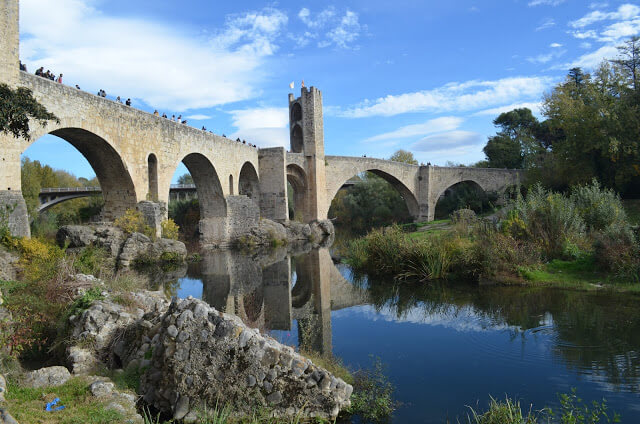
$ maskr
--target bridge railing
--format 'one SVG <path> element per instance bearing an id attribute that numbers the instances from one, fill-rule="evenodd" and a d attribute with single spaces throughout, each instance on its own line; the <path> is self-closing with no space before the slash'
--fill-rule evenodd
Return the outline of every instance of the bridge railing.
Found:
<path id="1" fill-rule="evenodd" d="M 102 188 L 98 187 L 50 187 L 46 188 L 41 188 L 40 193 L 58 193 L 81 192 L 100 192 Z M 172 184 L 169 189 L 176 189 L 195 190 L 196 188 L 195 184 Z"/>
<path id="2" fill-rule="evenodd" d="M 80 192 L 93 191 L 97 192 L 101 191 L 101 187 L 54 187 L 50 188 L 42 188 L 40 193 L 53 193 L 74 192 Z"/>

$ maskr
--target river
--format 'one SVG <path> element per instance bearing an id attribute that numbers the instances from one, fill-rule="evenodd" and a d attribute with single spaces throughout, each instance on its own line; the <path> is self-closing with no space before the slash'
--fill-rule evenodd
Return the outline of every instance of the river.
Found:
<path id="1" fill-rule="evenodd" d="M 355 276 L 347 266 L 334 264 L 327 248 L 300 254 L 287 254 L 286 250 L 274 251 L 267 255 L 251 255 L 227 251 L 205 252 L 201 261 L 168 278 L 166 289 L 181 297 L 192 296 L 201 298 L 217 308 L 237 315 L 248 325 L 260 329 L 286 344 L 298 347 L 302 344 L 321 353 L 331 352 L 352 369 L 372 367 L 372 357 L 379 358 L 385 366 L 385 373 L 396 389 L 395 398 L 400 403 L 392 418 L 392 423 L 422 423 L 465 422 L 470 406 L 485 410 L 490 396 L 503 399 L 506 394 L 519 400 L 525 408 L 559 405 L 557 393 L 568 393 L 574 386 L 582 398 L 590 401 L 606 398 L 610 409 L 620 413 L 624 423 L 640 422 L 640 299 L 637 295 L 602 292 L 582 292 L 544 288 L 482 286 L 460 283 L 425 285 L 368 280 L 366 276 Z"/>

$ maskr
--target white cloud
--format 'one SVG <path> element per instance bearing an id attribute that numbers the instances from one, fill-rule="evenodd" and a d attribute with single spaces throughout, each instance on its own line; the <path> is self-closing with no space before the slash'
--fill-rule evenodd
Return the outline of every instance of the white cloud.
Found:
<path id="1" fill-rule="evenodd" d="M 590 10 L 591 9 L 600 9 L 605 8 L 609 6 L 609 4 L 605 2 L 594 2 L 589 5 Z"/>
<path id="2" fill-rule="evenodd" d="M 372 101 L 367 100 L 360 104 L 347 110 L 331 109 L 332 112 L 339 116 L 351 118 L 356 118 L 376 116 L 391 116 L 406 113 L 427 111 L 431 112 L 464 111 L 484 108 L 521 101 L 539 99 L 542 94 L 552 83 L 552 79 L 548 77 L 513 77 L 492 81 L 479 81 L 475 80 L 462 83 L 450 83 L 435 89 L 396 95 L 389 95 Z"/>
<path id="3" fill-rule="evenodd" d="M 541 102 L 526 102 L 522 103 L 515 103 L 508 105 L 487 109 L 477 112 L 472 115 L 477 116 L 497 116 L 504 112 L 508 112 L 515 109 L 527 108 L 531 110 L 534 115 L 540 115 Z"/>
<path id="4" fill-rule="evenodd" d="M 211 119 L 211 116 L 202 114 L 193 114 L 195 115 L 190 115 L 186 117 L 187 119 L 192 120 L 204 120 Z"/>
<path id="5" fill-rule="evenodd" d="M 563 47 L 563 45 L 559 43 L 554 43 L 550 44 L 550 47 L 553 48 L 559 48 Z"/>
<path id="6" fill-rule="evenodd" d="M 529 7 L 543 5 L 553 6 L 557 6 L 565 2 L 567 0 L 533 0 L 528 3 Z"/>
<path id="7" fill-rule="evenodd" d="M 574 28 L 583 28 L 597 22 L 605 20 L 627 20 L 635 18 L 640 14 L 640 6 L 629 4 L 620 5 L 617 10 L 612 12 L 604 12 L 597 10 L 589 13 L 578 20 L 570 22 L 569 25 Z"/>
<path id="8" fill-rule="evenodd" d="M 320 28 L 324 26 L 334 18 L 336 14 L 335 8 L 330 6 L 316 15 L 312 19 L 310 10 L 306 8 L 302 8 L 298 14 L 299 19 L 306 25 L 310 28 L 315 29 Z"/>
<path id="9" fill-rule="evenodd" d="M 41 65 L 56 72 L 64 72 L 66 81 L 93 91 L 103 87 L 108 93 L 141 100 L 158 110 L 177 111 L 214 106 L 251 98 L 258 94 L 257 84 L 265 77 L 265 60 L 277 50 L 276 40 L 287 21 L 286 15 L 275 9 L 269 8 L 228 17 L 224 27 L 210 39 L 196 36 L 175 26 L 126 17 L 110 17 L 93 7 L 91 0 L 60 0 L 52 3 L 33 0 L 22 0 L 20 4 L 22 40 L 21 45 L 21 57 L 33 70 Z"/>
<path id="10" fill-rule="evenodd" d="M 618 53 L 618 51 L 615 46 L 608 45 L 601 47 L 595 51 L 585 54 L 581 56 L 577 59 L 569 63 L 556 67 L 555 68 L 565 69 L 569 69 L 574 67 L 591 68 L 591 69 L 595 68 L 605 59 L 616 57 Z"/>
<path id="11" fill-rule="evenodd" d="M 541 24 L 534 30 L 539 31 L 550 28 L 556 25 L 556 24 L 553 18 L 545 18 L 541 23 Z"/>
<path id="12" fill-rule="evenodd" d="M 406 138 L 416 136 L 422 136 L 435 133 L 457 129 L 461 125 L 464 120 L 458 117 L 442 117 L 438 118 L 432 119 L 420 124 L 414 124 L 401 127 L 396 130 L 371 137 L 364 141 L 374 141 Z"/>
<path id="13" fill-rule="evenodd" d="M 339 47 L 346 48 L 359 37 L 362 28 L 359 22 L 358 14 L 349 10 L 348 9 L 342 18 L 339 25 L 327 33 L 327 38 Z"/>
<path id="14" fill-rule="evenodd" d="M 469 131 L 457 130 L 429 136 L 428 136 L 418 141 L 411 146 L 411 149 L 421 152 L 429 152 L 434 153 L 454 149 L 463 149 L 472 147 L 483 143 L 484 141 L 483 137 L 478 133 Z"/>
<path id="15" fill-rule="evenodd" d="M 288 108 L 270 108 L 256 108 L 231 111 L 232 119 L 232 125 L 238 129 L 229 137 L 235 140 L 235 138 L 246 139 L 249 143 L 258 145 L 260 147 L 287 146 L 289 141 L 288 126 Z"/>
<path id="16" fill-rule="evenodd" d="M 547 63 L 554 59 L 558 58 L 562 56 L 566 53 L 566 50 L 559 50 L 556 48 L 550 52 L 546 54 L 541 54 L 537 56 L 533 57 L 528 57 L 527 59 L 530 63 L 534 63 L 543 64 Z"/>
<path id="17" fill-rule="evenodd" d="M 309 30 L 302 35 L 296 35 L 292 37 L 299 47 L 304 47 L 312 40 L 317 40 L 317 46 L 321 48 L 332 46 L 343 48 L 355 48 L 352 44 L 360 37 L 362 32 L 366 30 L 366 26 L 361 24 L 357 13 L 347 9 L 343 16 L 338 15 L 335 7 L 331 6 L 314 15 L 308 8 L 302 8 L 298 14 L 298 18 L 306 25 Z"/>

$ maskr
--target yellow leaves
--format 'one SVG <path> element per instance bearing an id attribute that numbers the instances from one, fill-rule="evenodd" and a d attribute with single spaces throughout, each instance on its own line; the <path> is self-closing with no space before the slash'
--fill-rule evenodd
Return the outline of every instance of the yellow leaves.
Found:
<path id="1" fill-rule="evenodd" d="M 153 239 L 155 235 L 152 228 L 146 224 L 146 220 L 141 212 L 134 209 L 127 209 L 124 215 L 117 218 L 114 222 L 115 226 L 121 228 L 125 233 L 130 234 L 136 232 L 141 233 Z"/>
<path id="2" fill-rule="evenodd" d="M 164 238 L 176 240 L 178 239 L 179 231 L 179 226 L 175 223 L 173 219 L 169 218 L 161 222 L 162 236 Z"/>

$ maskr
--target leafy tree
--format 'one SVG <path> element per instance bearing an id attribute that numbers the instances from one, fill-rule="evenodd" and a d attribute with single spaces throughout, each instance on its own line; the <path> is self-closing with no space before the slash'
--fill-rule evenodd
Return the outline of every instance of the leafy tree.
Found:
<path id="1" fill-rule="evenodd" d="M 546 151 L 549 141 L 541 137 L 545 130 L 529 108 L 519 108 L 499 115 L 492 123 L 501 129 L 495 136 L 490 137 L 487 144 L 483 150 L 487 158 L 489 167 L 502 168 L 532 168 L 537 157 Z"/>
<path id="2" fill-rule="evenodd" d="M 5 84 L 0 84 L 0 133 L 9 133 L 17 138 L 21 136 L 29 141 L 30 137 L 30 130 L 29 123 L 30 119 L 34 119 L 44 127 L 48 121 L 53 120 L 59 122 L 58 118 L 53 114 L 48 112 L 46 108 L 36 101 L 31 92 L 28 88 L 20 87 L 14 90 Z"/>
<path id="3" fill-rule="evenodd" d="M 399 149 L 388 159 L 392 161 L 400 162 L 417 165 L 419 163 L 418 162 L 414 157 L 413 153 L 409 151 L 403 149 Z"/>
<path id="4" fill-rule="evenodd" d="M 622 57 L 609 61 L 620 67 L 631 84 L 632 88 L 636 92 L 640 91 L 640 86 L 638 83 L 638 74 L 640 71 L 640 37 L 634 36 L 629 39 L 624 45 L 617 47 Z"/>
<path id="5" fill-rule="evenodd" d="M 184 184 L 182 185 L 190 184 L 194 184 L 194 181 L 192 177 L 189 173 L 186 173 L 184 174 L 178 178 L 178 184 Z"/>

